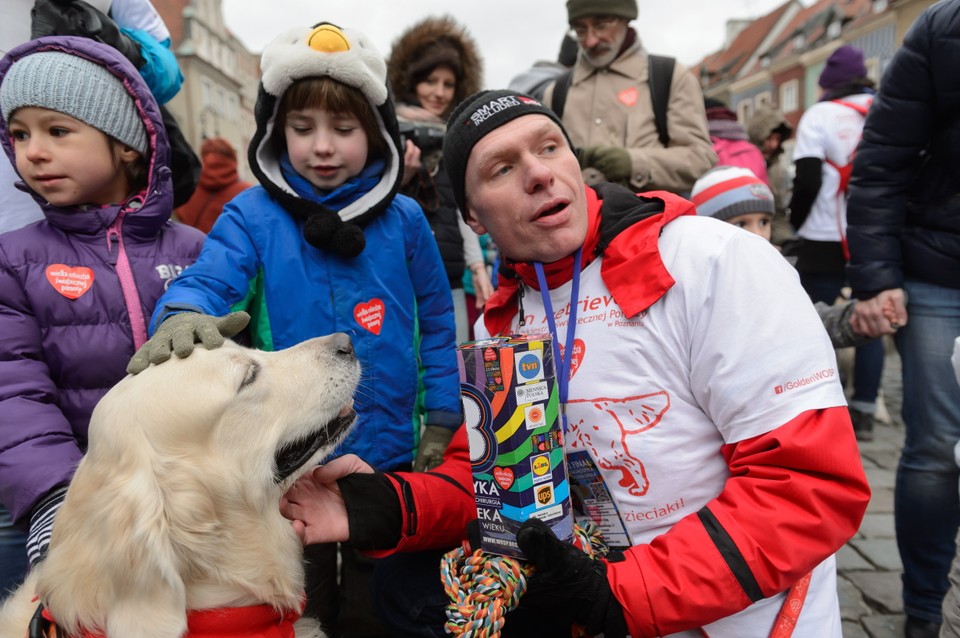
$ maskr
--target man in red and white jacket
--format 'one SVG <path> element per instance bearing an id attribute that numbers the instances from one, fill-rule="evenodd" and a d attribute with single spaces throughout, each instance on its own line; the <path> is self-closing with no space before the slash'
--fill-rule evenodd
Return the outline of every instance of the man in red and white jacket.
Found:
<path id="1" fill-rule="evenodd" d="M 550 331 L 558 342 L 577 344 L 561 369 L 568 375 L 566 450 L 590 454 L 616 504 L 630 545 L 621 559 L 591 563 L 582 552 L 560 542 L 539 521 L 528 521 L 518 534 L 518 543 L 537 569 L 519 608 L 506 617 L 505 632 L 525 613 L 567 626 L 573 621 L 605 636 L 766 637 L 781 616 L 787 591 L 801 581 L 809 585 L 793 634 L 795 638 L 841 637 L 833 554 L 857 531 L 870 496 L 828 338 L 794 271 L 767 242 L 726 223 L 696 215 L 690 202 L 664 192 L 634 194 L 619 186 L 584 187 L 567 135 L 553 113 L 530 98 L 508 91 L 486 91 L 467 98 L 451 116 L 444 153 L 461 211 L 476 233 L 489 232 L 503 252 L 506 271 L 478 326 L 481 335 Z M 339 460 L 309 475 L 291 490 L 281 507 L 305 542 L 348 541 L 379 555 L 455 546 L 476 514 L 466 433 L 463 427 L 453 438 L 442 466 L 423 474 L 375 474 L 356 457 Z M 537 263 L 548 290 L 540 291 Z M 425 627 L 422 635 L 444 635 Z"/>

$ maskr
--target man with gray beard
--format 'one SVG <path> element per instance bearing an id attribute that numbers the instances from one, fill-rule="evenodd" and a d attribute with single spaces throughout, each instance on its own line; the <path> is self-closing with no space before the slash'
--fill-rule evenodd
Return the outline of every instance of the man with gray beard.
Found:
<path id="1" fill-rule="evenodd" d="M 573 143 L 577 147 L 585 181 L 590 184 L 600 181 L 616 182 L 635 190 L 665 190 L 680 194 L 686 194 L 698 178 L 716 163 L 716 157 L 709 138 L 702 94 L 696 78 L 686 67 L 668 58 L 659 58 L 666 64 L 654 63 L 658 56 L 649 56 L 629 22 L 639 16 L 636 0 L 568 0 L 566 4 L 570 26 L 579 46 L 579 53 L 571 74 L 562 77 L 545 91 L 544 102 L 560 114 Z M 655 112 L 657 103 L 663 105 L 659 126 Z"/>

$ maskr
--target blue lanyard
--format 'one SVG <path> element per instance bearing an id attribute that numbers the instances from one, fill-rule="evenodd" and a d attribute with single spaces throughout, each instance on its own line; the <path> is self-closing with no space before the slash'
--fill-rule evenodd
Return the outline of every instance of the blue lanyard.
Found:
<path id="1" fill-rule="evenodd" d="M 566 407 L 568 396 L 568 389 L 574 349 L 574 339 L 577 317 L 581 263 L 582 248 L 578 248 L 575 254 L 570 304 L 570 313 L 565 345 L 563 354 L 561 353 L 552 304 L 542 263 L 538 262 L 534 264 L 550 332 L 552 336 L 554 355 L 556 364 L 562 424 L 565 433 L 567 429 L 566 414 Z"/>

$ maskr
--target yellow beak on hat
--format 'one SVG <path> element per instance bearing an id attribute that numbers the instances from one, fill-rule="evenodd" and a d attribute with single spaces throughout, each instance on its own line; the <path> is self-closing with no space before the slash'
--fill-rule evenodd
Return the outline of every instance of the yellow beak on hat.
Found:
<path id="1" fill-rule="evenodd" d="M 338 52 L 344 52 L 350 50 L 350 45 L 342 31 L 334 25 L 328 24 L 324 24 L 315 28 L 308 36 L 307 43 L 309 47 L 319 52 L 329 53 Z"/>

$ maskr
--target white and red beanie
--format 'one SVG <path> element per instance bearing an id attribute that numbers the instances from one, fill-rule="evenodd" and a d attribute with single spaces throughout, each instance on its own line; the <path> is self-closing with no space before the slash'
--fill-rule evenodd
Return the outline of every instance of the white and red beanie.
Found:
<path id="1" fill-rule="evenodd" d="M 698 215 L 713 217 L 725 222 L 733 217 L 750 213 L 767 213 L 773 216 L 775 209 L 774 197 L 770 188 L 749 169 L 732 166 L 718 166 L 708 171 L 694 184 L 691 194 L 691 200 L 696 206 Z"/>

